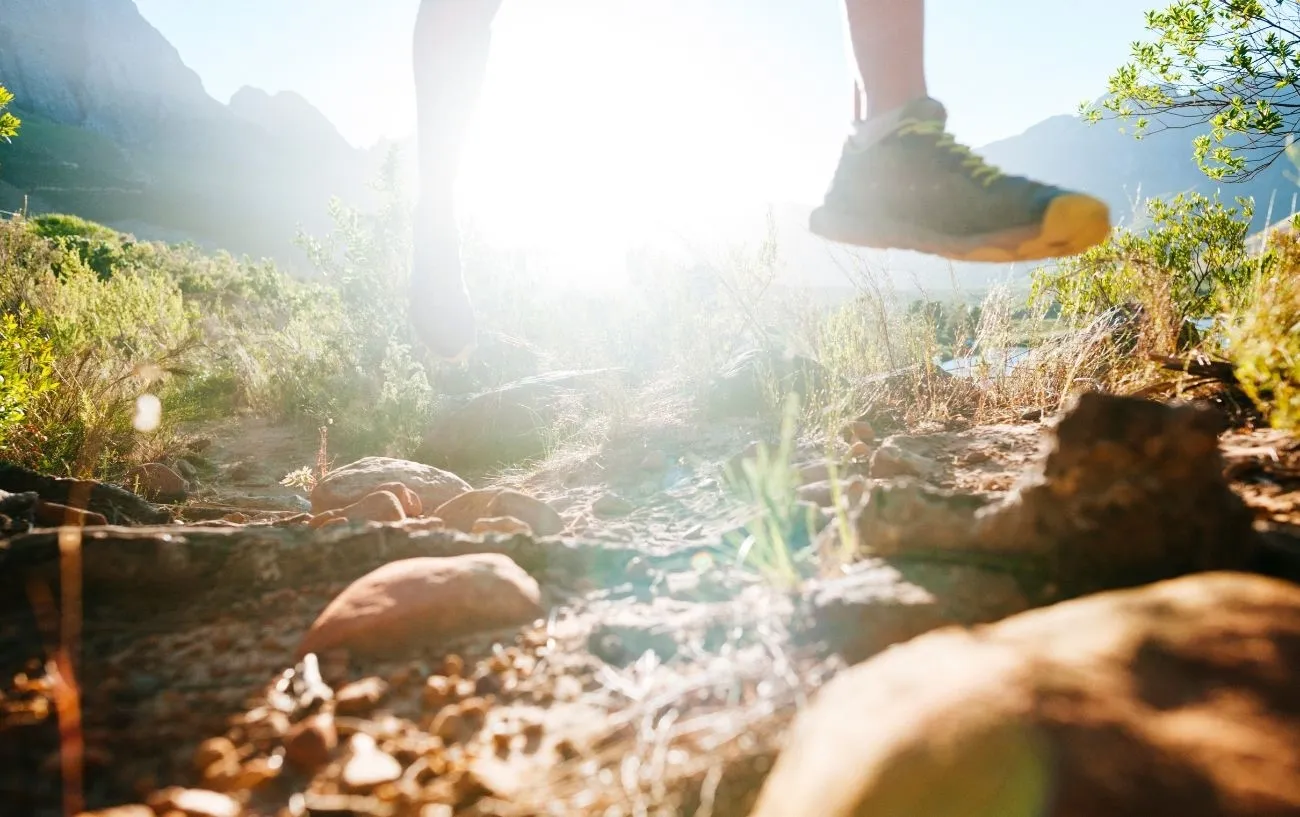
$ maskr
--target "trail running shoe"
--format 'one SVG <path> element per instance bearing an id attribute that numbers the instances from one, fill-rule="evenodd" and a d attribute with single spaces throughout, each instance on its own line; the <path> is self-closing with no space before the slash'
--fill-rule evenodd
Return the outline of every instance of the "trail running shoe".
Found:
<path id="1" fill-rule="evenodd" d="M 408 292 L 408 316 L 417 337 L 429 352 L 442 360 L 464 360 L 473 349 L 476 341 L 476 326 L 474 312 L 462 277 L 458 235 L 454 225 L 431 229 L 428 220 L 417 221 L 413 262 Z"/>
<path id="2" fill-rule="evenodd" d="M 829 240 L 871 248 L 913 250 L 961 261 L 996 262 L 1030 261 L 1077 254 L 1105 240 L 1111 228 L 1108 206 L 1094 197 L 1003 173 L 946 133 L 946 111 L 939 102 L 924 97 L 881 121 L 862 122 L 847 141 L 825 202 L 810 215 L 810 231 Z"/>

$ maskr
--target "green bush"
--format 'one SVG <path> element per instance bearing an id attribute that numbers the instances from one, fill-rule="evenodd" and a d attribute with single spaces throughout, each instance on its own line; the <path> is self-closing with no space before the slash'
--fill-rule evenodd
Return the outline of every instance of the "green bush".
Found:
<path id="1" fill-rule="evenodd" d="M 1276 262 L 1275 270 L 1255 277 L 1249 296 L 1237 311 L 1226 332 L 1227 352 L 1235 366 L 1237 378 L 1262 413 L 1274 427 L 1293 430 L 1300 427 L 1300 242 L 1293 234 L 1279 233 L 1274 238 L 1271 252 Z"/>
<path id="2" fill-rule="evenodd" d="M 24 308 L 17 312 L 0 315 L 0 450 L 9 445 L 14 435 L 29 422 L 32 414 L 42 399 L 58 387 L 52 368 L 55 356 L 54 344 L 45 333 L 45 320 L 42 313 Z"/>
<path id="3" fill-rule="evenodd" d="M 78 257 L 84 266 L 89 268 L 102 278 L 110 277 L 115 270 L 134 265 L 133 252 L 134 242 L 107 227 L 75 216 L 62 214 L 49 214 L 34 217 L 27 222 L 36 235 L 49 239 L 59 247 Z"/>
<path id="4" fill-rule="evenodd" d="M 1157 346 L 1175 343 L 1186 321 L 1216 316 L 1223 303 L 1239 303 L 1261 262 L 1250 258 L 1245 242 L 1253 213 L 1253 201 L 1238 198 L 1237 207 L 1227 207 L 1217 200 L 1194 194 L 1180 195 L 1170 201 L 1150 200 L 1146 206 L 1150 224 L 1146 230 L 1119 229 L 1104 243 L 1080 255 L 1034 271 L 1031 297 L 1039 303 L 1054 299 L 1066 319 L 1094 316 L 1114 307 L 1136 303 L 1144 306 Z"/>
<path id="5" fill-rule="evenodd" d="M 14 115 L 5 111 L 8 105 L 12 102 L 14 97 L 4 86 L 0 85 L 0 139 L 7 141 L 18 134 L 20 122 Z"/>
<path id="6" fill-rule="evenodd" d="M 48 471 L 110 476 L 142 457 L 155 455 L 177 436 L 180 423 L 225 415 L 241 404 L 284 417 L 310 417 L 313 405 L 326 402 L 321 392 L 350 365 L 338 355 L 348 342 L 337 330 L 341 313 L 336 296 L 327 290 L 293 281 L 269 264 L 237 261 L 226 254 L 204 255 L 193 247 L 126 241 L 109 229 L 74 217 L 54 216 L 0 223 L 0 314 L 16 332 L 31 324 L 40 329 L 14 335 L 30 346 L 36 330 L 46 344 L 50 376 L 57 387 L 23 403 L 23 425 L 11 428 L 0 447 L 0 457 Z M 163 402 L 163 428 L 145 436 L 130 425 L 136 399 L 148 390 Z M 39 325 L 24 317 L 28 309 L 41 316 Z"/>

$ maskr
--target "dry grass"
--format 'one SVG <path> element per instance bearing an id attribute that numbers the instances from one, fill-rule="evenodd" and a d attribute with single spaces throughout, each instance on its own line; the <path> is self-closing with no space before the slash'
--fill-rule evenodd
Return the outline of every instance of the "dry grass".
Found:
<path id="1" fill-rule="evenodd" d="M 767 605 L 752 599 L 745 617 L 746 643 L 726 644 L 715 656 L 692 665 L 689 676 L 644 659 L 621 673 L 626 679 L 606 678 L 606 686 L 626 703 L 577 759 L 558 765 L 541 785 L 503 809 L 504 815 L 668 815 L 693 814 L 703 817 L 745 817 L 776 756 L 791 721 L 816 690 L 842 666 L 838 658 L 826 658 L 810 648 L 792 648 L 786 624 L 791 613 L 783 597 L 772 594 Z"/>

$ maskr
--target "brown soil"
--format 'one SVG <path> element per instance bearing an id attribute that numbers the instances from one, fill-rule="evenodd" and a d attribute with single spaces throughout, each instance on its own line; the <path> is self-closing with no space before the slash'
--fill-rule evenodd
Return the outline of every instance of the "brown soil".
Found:
<path id="1" fill-rule="evenodd" d="M 804 599 L 730 567 L 718 538 L 745 520 L 746 510 L 721 489 L 723 465 L 764 432 L 759 427 L 704 427 L 662 419 L 622 431 L 606 444 L 568 450 L 527 472 L 466 476 L 474 486 L 507 485 L 549 501 L 564 517 L 571 545 L 378 528 L 292 532 L 266 526 L 213 531 L 246 548 L 275 549 L 267 575 L 200 569 L 197 562 L 149 567 L 166 580 L 154 584 L 95 582 L 112 570 L 87 562 L 86 596 L 56 609 L 51 571 L 15 569 L 16 544 L 0 555 L 0 666 L 0 814 L 39 815 L 144 802 L 158 815 L 217 814 L 232 801 L 197 802 L 167 787 L 181 786 L 226 792 L 249 815 L 674 814 L 746 815 L 796 708 L 844 663 L 830 646 L 811 637 Z M 393 557 L 475 550 L 507 551 L 542 582 L 548 617 L 520 630 L 487 634 L 390 660 L 357 660 L 331 653 L 294 664 L 294 648 L 314 617 L 349 581 Z M 317 439 L 250 419 L 207 431 L 212 474 L 193 506 L 193 518 L 212 518 L 217 511 L 290 512 L 302 503 L 278 481 L 287 471 L 315 462 Z M 1268 544 L 1265 564 L 1292 570 L 1300 547 L 1300 440 L 1274 432 L 1239 430 L 1220 437 L 1226 472 Z M 1041 427 L 1025 424 L 982 427 L 895 440 L 928 463 L 927 484 L 997 500 L 1040 458 Z M 197 549 L 208 540 L 174 527 L 108 535 L 115 561 L 138 553 L 167 554 L 167 540 Z M 332 729 L 340 747 L 302 768 L 314 740 L 327 740 Z M 309 567 L 285 569 L 308 548 L 322 548 Z"/>

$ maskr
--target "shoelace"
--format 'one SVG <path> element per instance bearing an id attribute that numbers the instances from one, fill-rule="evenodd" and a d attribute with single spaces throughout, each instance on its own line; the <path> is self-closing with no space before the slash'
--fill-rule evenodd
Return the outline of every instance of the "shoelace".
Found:
<path id="1" fill-rule="evenodd" d="M 962 168 L 973 178 L 988 187 L 1004 175 L 1001 171 L 973 152 L 970 148 L 955 141 L 954 137 L 946 131 L 943 123 L 931 120 L 904 119 L 894 133 L 901 135 L 937 136 L 936 146 L 960 158 Z"/>

